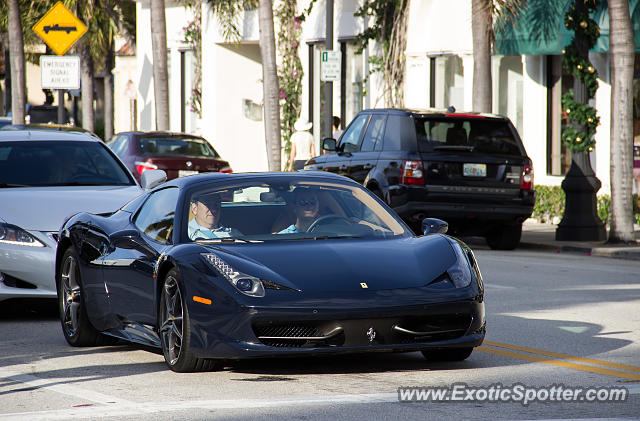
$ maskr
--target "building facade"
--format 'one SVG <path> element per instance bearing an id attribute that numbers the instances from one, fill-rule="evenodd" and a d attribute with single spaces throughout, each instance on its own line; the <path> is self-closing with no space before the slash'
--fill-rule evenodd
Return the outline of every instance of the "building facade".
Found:
<path id="1" fill-rule="evenodd" d="M 198 133 L 207 138 L 230 163 L 235 171 L 267 171 L 267 156 L 264 135 L 261 62 L 257 10 L 249 10 L 237 18 L 240 38 L 236 43 L 225 39 L 217 21 L 205 1 L 202 6 L 202 119 L 190 111 L 185 101 L 189 97 L 194 55 L 184 41 L 184 29 L 193 17 L 181 6 L 167 2 L 167 31 L 169 55 L 171 130 Z M 570 79 L 562 70 L 561 50 L 570 41 L 570 35 L 562 27 L 564 13 L 571 0 L 551 0 L 555 17 L 542 41 L 521 32 L 535 24 L 525 10 L 517 31 L 500 35 L 492 58 L 493 112 L 508 116 L 517 128 L 534 165 L 536 184 L 560 185 L 570 164 L 570 154 L 559 139 L 564 121 L 559 97 L 570 87 Z M 459 111 L 472 110 L 473 54 L 471 28 L 471 0 L 421 0 L 410 2 L 406 52 L 405 103 L 406 108 L 444 108 L 452 105 Z M 373 43 L 359 52 L 354 39 L 367 25 L 365 19 L 353 16 L 362 0 L 334 0 L 333 51 L 341 51 L 341 81 L 333 83 L 333 115 L 342 116 L 344 126 L 363 108 L 385 107 L 379 75 L 370 72 L 369 57 L 380 53 Z M 301 117 L 311 121 L 318 151 L 322 135 L 328 131 L 323 127 L 326 111 L 324 84 L 320 79 L 320 57 L 325 48 L 325 0 L 316 0 L 303 25 L 302 39 L 297 49 L 303 66 Z M 599 75 L 599 88 L 593 102 L 600 118 L 595 151 L 591 153 L 592 165 L 602 184 L 601 194 L 610 192 L 610 112 L 611 88 L 608 47 L 608 17 L 605 4 L 595 17 L 601 29 L 601 39 L 589 56 Z M 149 2 L 138 2 L 137 113 L 139 129 L 148 130 L 155 128 L 154 118 L 151 44 L 149 26 Z M 634 118 L 638 119 L 635 134 L 640 142 L 640 60 L 637 55 L 636 66 Z M 635 35 L 640 36 L 640 0 L 630 0 Z M 310 4 L 310 0 L 298 0 L 298 9 L 303 12 Z"/>

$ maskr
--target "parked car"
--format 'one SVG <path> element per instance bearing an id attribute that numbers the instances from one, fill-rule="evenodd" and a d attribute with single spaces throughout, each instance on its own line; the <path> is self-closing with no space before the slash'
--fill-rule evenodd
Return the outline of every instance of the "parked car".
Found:
<path id="1" fill-rule="evenodd" d="M 169 180 L 179 177 L 204 172 L 221 172 L 226 173 L 233 172 L 228 162 L 222 159 L 216 151 L 204 138 L 190 134 L 163 132 L 123 132 L 113 136 L 107 144 L 116 153 L 138 180 L 143 172 L 150 169 L 160 169 L 165 171 Z"/>
<path id="2" fill-rule="evenodd" d="M 48 130 L 64 132 L 77 132 L 86 133 L 98 138 L 96 134 L 87 130 L 83 128 L 69 125 L 62 125 L 51 123 L 37 123 L 35 124 L 10 124 L 0 127 L 0 130 Z"/>
<path id="3" fill-rule="evenodd" d="M 49 104 L 37 105 L 27 104 L 26 115 L 26 122 L 29 124 L 58 124 L 58 106 Z M 65 108 L 63 111 L 63 124 L 69 123 L 69 113 Z"/>
<path id="4" fill-rule="evenodd" d="M 132 175 L 102 141 L 86 133 L 31 129 L 0 131 L 0 301 L 16 297 L 56 297 L 54 261 L 59 228 L 68 216 L 83 210 L 99 213 L 113 212 L 142 192 Z"/>
<path id="5" fill-rule="evenodd" d="M 416 237 L 386 205 L 362 186 L 344 177 L 323 173 L 298 173 L 204 174 L 175 179 L 154 188 L 112 215 L 81 213 L 70 218 L 60 230 L 56 264 L 59 304 L 63 336 L 71 346 L 94 346 L 114 337 L 162 349 L 168 367 L 177 372 L 220 368 L 221 361 L 257 357 L 379 351 L 399 352 L 420 351 L 430 360 L 465 360 L 486 336 L 482 277 L 472 251 L 462 242 L 447 235 L 444 221 L 425 219 L 423 236 Z"/>
<path id="6" fill-rule="evenodd" d="M 12 124 L 12 117 L 8 116 L 4 116 L 0 117 L 0 129 L 1 129 L 6 126 Z"/>
<path id="7" fill-rule="evenodd" d="M 349 177 L 362 184 L 387 203 L 417 232 L 423 217 L 443 218 L 450 224 L 451 232 L 460 235 L 483 235 L 492 249 L 513 249 L 518 245 L 521 236 L 522 222 L 532 214 L 535 198 L 532 161 L 527 155 L 517 131 L 508 118 L 499 115 L 436 110 L 428 111 L 385 109 L 373 109 L 360 111 L 338 140 L 323 139 L 323 149 L 332 153 L 312 158 L 305 164 L 305 170 L 319 170 L 332 172 Z"/>

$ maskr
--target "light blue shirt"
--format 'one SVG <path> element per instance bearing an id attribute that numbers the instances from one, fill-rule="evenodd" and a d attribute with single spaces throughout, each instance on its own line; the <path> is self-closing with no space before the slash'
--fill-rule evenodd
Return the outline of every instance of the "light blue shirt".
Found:
<path id="1" fill-rule="evenodd" d="M 293 233 L 297 233 L 302 232 L 294 225 L 296 224 L 293 224 L 288 227 L 284 229 L 277 233 L 280 234 Z"/>
<path id="2" fill-rule="evenodd" d="M 200 226 L 194 218 L 188 225 L 188 235 L 191 240 L 194 240 L 200 238 L 209 239 L 222 238 L 226 238 L 231 237 L 231 228 L 221 227 L 210 229 Z"/>

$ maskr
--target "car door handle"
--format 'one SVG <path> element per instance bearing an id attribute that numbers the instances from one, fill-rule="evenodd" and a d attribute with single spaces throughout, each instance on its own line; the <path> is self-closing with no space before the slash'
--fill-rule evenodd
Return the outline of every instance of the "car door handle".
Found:
<path id="1" fill-rule="evenodd" d="M 347 165 L 342 165 L 338 168 L 341 170 L 343 171 L 348 169 Z"/>

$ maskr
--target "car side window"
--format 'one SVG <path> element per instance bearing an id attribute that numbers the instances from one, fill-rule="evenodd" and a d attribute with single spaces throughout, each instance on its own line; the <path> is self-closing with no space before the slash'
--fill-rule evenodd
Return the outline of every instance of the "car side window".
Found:
<path id="1" fill-rule="evenodd" d="M 369 117 L 369 114 L 361 114 L 352 122 L 341 137 L 340 146 L 343 152 L 354 152 L 358 150 L 358 146 L 361 136 L 363 130 Z"/>
<path id="2" fill-rule="evenodd" d="M 361 147 L 361 151 L 365 152 L 377 150 L 380 150 L 382 145 L 382 140 L 384 129 L 384 124 L 386 119 L 386 115 L 372 115 L 371 119 L 368 125 Z"/>
<path id="3" fill-rule="evenodd" d="M 135 226 L 148 237 L 153 240 L 160 243 L 167 244 L 171 243 L 174 223 L 174 217 L 178 199 L 178 188 L 167 188 L 151 194 L 134 219 Z"/>

